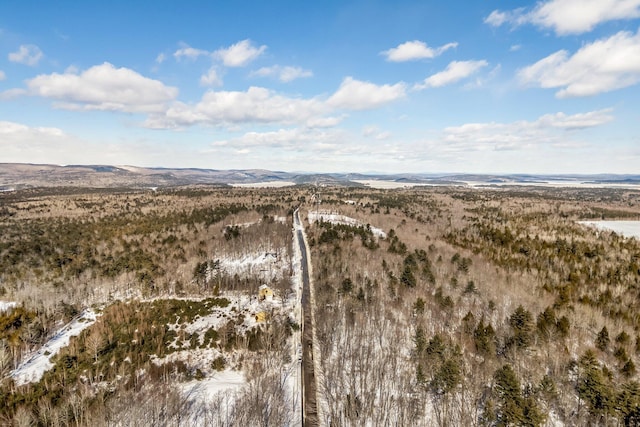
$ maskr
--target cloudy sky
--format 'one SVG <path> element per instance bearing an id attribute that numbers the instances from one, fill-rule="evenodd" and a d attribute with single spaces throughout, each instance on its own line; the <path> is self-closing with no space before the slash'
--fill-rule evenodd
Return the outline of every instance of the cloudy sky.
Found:
<path id="1" fill-rule="evenodd" d="M 640 0 L 444 1 L 233 1 L 22 1 L 0 1 L 0 162 L 72 164 L 103 164 L 224 169 L 247 168 L 323 172 L 622 173 L 640 173 Z"/>

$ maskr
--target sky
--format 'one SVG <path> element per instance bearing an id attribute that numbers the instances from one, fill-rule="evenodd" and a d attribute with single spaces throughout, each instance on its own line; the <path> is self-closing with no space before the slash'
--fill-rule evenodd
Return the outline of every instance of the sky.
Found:
<path id="1" fill-rule="evenodd" d="M 129 165 L 152 167 L 225 169 L 260 169 L 318 172 L 440 173 L 640 173 L 640 0 L 443 1 L 261 1 L 65 1 L 8 0 L 0 2 L 0 162 Z"/>

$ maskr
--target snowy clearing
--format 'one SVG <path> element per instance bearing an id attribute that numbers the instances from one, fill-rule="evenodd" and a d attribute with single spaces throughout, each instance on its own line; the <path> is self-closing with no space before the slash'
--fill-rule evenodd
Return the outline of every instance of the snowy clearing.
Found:
<path id="1" fill-rule="evenodd" d="M 91 309 L 86 309 L 76 318 L 62 328 L 43 346 L 21 363 L 10 375 L 15 381 L 17 385 L 23 385 L 32 382 L 37 382 L 41 379 L 45 372 L 53 367 L 50 358 L 57 354 L 60 350 L 68 345 L 72 336 L 78 336 L 85 329 L 95 322 L 98 314 Z"/>
<path id="2" fill-rule="evenodd" d="M 310 211 L 308 214 L 308 219 L 310 223 L 316 222 L 321 220 L 335 224 L 342 224 L 356 226 L 366 226 L 369 224 L 364 224 L 356 219 L 346 216 L 333 213 L 325 212 L 317 212 Z M 373 234 L 379 238 L 386 238 L 386 233 L 382 230 L 373 226 L 369 225 L 369 227 Z"/>
<path id="3" fill-rule="evenodd" d="M 621 234 L 626 237 L 635 237 L 636 239 L 640 239 L 640 221 L 580 221 L 577 223 L 592 227 L 594 227 L 600 230 L 613 231 L 617 233 Z"/>
<path id="4" fill-rule="evenodd" d="M 227 392 L 240 389 L 247 384 L 246 380 L 243 373 L 239 371 L 229 370 L 217 372 L 211 376 L 202 380 L 193 380 L 179 385 L 183 394 L 190 401 L 206 404 L 210 397 L 220 392 Z"/>
<path id="5" fill-rule="evenodd" d="M 12 302 L 0 301 L 0 313 L 8 312 L 17 306 L 17 304 L 16 302 Z"/>
<path id="6" fill-rule="evenodd" d="M 256 276 L 267 281 L 281 279 L 288 270 L 288 262 L 282 254 L 286 254 L 285 248 L 280 248 L 270 251 L 257 252 L 236 256 L 226 255 L 218 259 L 222 269 L 225 273 L 232 276 L 236 274 L 240 276 Z"/>
<path id="7" fill-rule="evenodd" d="M 438 184 L 427 183 L 409 182 L 401 182 L 386 180 L 353 180 L 353 182 L 359 183 L 368 187 L 378 189 L 388 189 L 409 188 L 417 186 L 437 186 Z"/>
<path id="8" fill-rule="evenodd" d="M 292 186 L 296 185 L 296 183 L 291 181 L 265 181 L 267 182 L 245 183 L 230 183 L 229 185 L 233 187 L 246 188 L 278 188 Z"/>
<path id="9" fill-rule="evenodd" d="M 213 306 L 206 316 L 197 315 L 193 321 L 188 323 L 179 320 L 175 323 L 166 325 L 170 330 L 198 335 L 198 343 L 202 344 L 206 333 L 211 329 L 217 330 L 229 322 L 234 322 L 238 333 L 243 334 L 251 328 L 257 325 L 256 315 L 261 312 L 270 312 L 281 308 L 280 298 L 269 301 L 258 301 L 258 297 L 239 293 L 226 292 L 222 297 L 230 301 L 229 305 L 225 307 Z M 183 357 L 179 356 L 181 352 L 171 354 L 163 359 L 155 359 L 155 363 L 163 363 L 167 361 L 183 360 L 191 365 L 189 358 L 193 356 L 192 351 L 186 350 Z M 180 341 L 179 336 L 169 346 L 177 349 L 189 347 L 189 342 Z M 211 356 L 207 362 L 214 361 Z"/>
<path id="10" fill-rule="evenodd" d="M 639 188 L 638 184 L 614 183 L 605 183 L 587 182 L 575 180 L 552 180 L 530 181 L 519 181 L 507 180 L 499 182 L 477 181 L 469 181 L 465 180 L 459 182 L 470 187 L 481 189 L 486 187 L 523 186 L 540 187 L 563 188 L 590 188 L 606 189 L 610 188 L 623 189 L 637 189 Z"/>

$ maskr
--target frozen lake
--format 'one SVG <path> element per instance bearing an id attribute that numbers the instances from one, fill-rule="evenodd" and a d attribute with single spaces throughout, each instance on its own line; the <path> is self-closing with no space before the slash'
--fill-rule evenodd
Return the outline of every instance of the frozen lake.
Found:
<path id="1" fill-rule="evenodd" d="M 603 230 L 610 230 L 627 237 L 635 237 L 636 239 L 640 239 L 640 221 L 579 221 L 579 223 L 585 225 L 597 228 Z"/>

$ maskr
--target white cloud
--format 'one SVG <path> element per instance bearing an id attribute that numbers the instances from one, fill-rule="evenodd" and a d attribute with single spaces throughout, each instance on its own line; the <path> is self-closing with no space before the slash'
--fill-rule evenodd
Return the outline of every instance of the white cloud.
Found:
<path id="1" fill-rule="evenodd" d="M 430 47 L 424 42 L 417 40 L 408 41 L 388 50 L 379 53 L 386 56 L 387 61 L 396 62 L 402 62 L 423 59 L 429 59 L 438 56 L 448 49 L 457 47 L 458 43 L 456 42 L 449 43 L 435 49 Z"/>
<path id="2" fill-rule="evenodd" d="M 327 99 L 291 97 L 260 87 L 251 87 L 246 91 L 208 91 L 197 104 L 174 102 L 166 110 L 152 112 L 143 125 L 150 128 L 181 128 L 194 125 L 233 126 L 251 123 L 282 124 L 297 124 L 312 128 L 334 127 L 344 119 L 345 115 L 335 115 L 336 110 L 362 110 L 376 108 L 406 96 L 406 90 L 404 82 L 393 85 L 377 85 L 367 82 L 358 81 L 348 77 L 342 83 L 336 92 Z"/>
<path id="3" fill-rule="evenodd" d="M 484 19 L 484 23 L 497 27 L 502 25 L 507 22 L 511 20 L 511 15 L 509 12 L 505 12 L 497 10 L 493 10 L 491 14 Z"/>
<path id="4" fill-rule="evenodd" d="M 44 127 L 30 127 L 23 124 L 7 121 L 0 121 L 0 134 L 4 137 L 12 136 L 25 137 L 57 137 L 64 136 L 64 132 L 58 128 Z"/>
<path id="5" fill-rule="evenodd" d="M 608 38 L 599 40 L 585 45 L 570 57 L 566 50 L 561 50 L 550 55 L 533 64 L 518 71 L 518 76 L 521 82 L 525 84 L 537 85 L 543 88 L 563 88 L 555 94 L 559 98 L 586 96 L 594 95 L 630 86 L 640 82 L 640 29 L 635 35 L 628 32 L 620 32 Z"/>
<path id="6" fill-rule="evenodd" d="M 6 79 L 6 75 L 1 69 L 0 71 L 0 81 L 4 80 Z"/>
<path id="7" fill-rule="evenodd" d="M 245 39 L 227 48 L 223 48 L 218 50 L 213 53 L 214 57 L 222 60 L 223 64 L 228 67 L 241 67 L 246 65 L 254 60 L 265 52 L 268 47 L 264 45 L 257 47 L 253 46 L 249 39 Z"/>
<path id="8" fill-rule="evenodd" d="M 206 74 L 202 75 L 200 79 L 201 85 L 208 86 L 220 86 L 223 84 L 222 79 L 215 67 L 211 67 Z"/>
<path id="9" fill-rule="evenodd" d="M 39 47 L 35 45 L 21 45 L 17 51 L 9 54 L 8 59 L 12 62 L 19 63 L 31 66 L 35 66 L 43 58 L 43 54 Z"/>
<path id="10" fill-rule="evenodd" d="M 254 161 L 263 162 L 265 153 L 271 153 L 276 149 L 280 159 L 289 159 L 293 168 L 309 163 L 309 159 L 312 158 L 316 166 L 323 161 L 328 161 L 333 164 L 337 162 L 344 162 L 353 163 L 353 158 L 349 157 L 354 151 L 361 151 L 352 144 L 347 143 L 350 139 L 348 133 L 340 129 L 328 129 L 288 128 L 265 132 L 248 132 L 238 137 L 226 140 L 212 142 L 208 151 L 212 153 L 252 153 Z"/>
<path id="11" fill-rule="evenodd" d="M 496 79 L 500 75 L 502 67 L 501 64 L 498 64 L 486 74 L 478 76 L 467 83 L 462 87 L 465 89 L 475 89 L 479 88 L 484 87 L 490 82 Z"/>
<path id="12" fill-rule="evenodd" d="M 402 83 L 379 85 L 367 82 L 356 80 L 350 77 L 344 79 L 339 88 L 327 101 L 327 105 L 336 108 L 354 110 L 362 110 L 373 109 L 405 97 L 406 95 L 406 85 Z"/>
<path id="13" fill-rule="evenodd" d="M 219 125 L 226 125 L 248 123 L 303 123 L 310 119 L 319 117 L 327 113 L 327 108 L 321 101 L 314 99 L 292 98 L 277 94 L 265 88 L 257 87 L 251 87 L 246 91 L 210 91 L 204 94 L 200 102 L 194 105 L 190 105 L 179 102 L 174 103 L 171 107 L 161 114 L 154 114 L 146 121 L 145 125 L 154 128 L 177 128 L 196 124 Z"/>
<path id="14" fill-rule="evenodd" d="M 560 112 L 553 114 L 548 114 L 543 116 L 538 119 L 537 124 L 541 126 L 549 126 L 554 128 L 571 130 L 578 129 L 582 129 L 599 126 L 615 120 L 611 114 L 613 110 L 609 108 L 609 109 L 598 110 L 590 112 L 570 115 Z"/>
<path id="15" fill-rule="evenodd" d="M 391 133 L 387 131 L 383 131 L 376 125 L 368 125 L 363 127 L 362 131 L 362 135 L 366 138 L 372 138 L 378 140 L 385 140 L 391 138 Z"/>
<path id="16" fill-rule="evenodd" d="M 488 65 L 488 62 L 484 60 L 475 60 L 470 61 L 452 61 L 445 70 L 435 74 L 425 79 L 423 83 L 414 85 L 414 88 L 419 90 L 428 88 L 445 86 L 457 82 L 470 76 L 477 72 L 482 68 Z"/>
<path id="17" fill-rule="evenodd" d="M 68 135 L 60 129 L 49 127 L 32 127 L 19 123 L 7 121 L 0 121 L 0 150 L 2 154 L 3 161 L 12 162 L 49 163 L 55 162 L 61 151 L 67 156 L 70 154 L 66 150 L 71 147 L 71 153 L 83 153 L 84 151 L 80 146 L 73 144 L 74 138 Z"/>
<path id="18" fill-rule="evenodd" d="M 191 47 L 185 44 L 179 49 L 175 51 L 173 55 L 176 60 L 180 60 L 184 58 L 191 60 L 195 60 L 200 56 L 204 56 L 209 55 L 208 51 Z"/>
<path id="19" fill-rule="evenodd" d="M 163 53 L 159 53 L 161 54 L 158 54 L 155 60 L 155 61 L 157 64 L 161 64 L 167 59 L 165 54 Z"/>
<path id="20" fill-rule="evenodd" d="M 584 113 L 569 115 L 561 112 L 542 116 L 534 121 L 520 121 L 509 123 L 470 123 L 459 126 L 444 128 L 442 139 L 448 150 L 456 151 L 515 150 L 533 147 L 542 144 L 566 144 L 572 133 L 578 130 L 600 126 L 610 122 L 614 119 L 611 108 Z"/>
<path id="21" fill-rule="evenodd" d="M 305 124 L 308 128 L 325 128 L 337 126 L 339 124 L 347 117 L 343 115 L 342 116 L 326 117 L 313 117 L 307 120 Z"/>
<path id="22" fill-rule="evenodd" d="M 252 73 L 252 75 L 263 77 L 274 77 L 285 83 L 292 81 L 299 78 L 304 78 L 313 77 L 313 71 L 303 69 L 299 67 L 274 65 L 270 67 L 263 67 Z"/>
<path id="23" fill-rule="evenodd" d="M 60 108 L 76 110 L 99 110 L 133 112 L 148 112 L 163 111 L 166 103 L 175 99 L 178 94 L 178 88 L 165 86 L 162 82 L 147 78 L 130 69 L 124 68 L 115 68 L 110 62 L 90 68 L 80 74 L 72 73 L 41 75 L 27 81 L 28 94 L 35 95 L 60 101 L 55 105 Z"/>
<path id="24" fill-rule="evenodd" d="M 1 92 L 0 93 L 0 100 L 9 100 L 23 96 L 27 94 L 27 90 L 19 88 L 13 88 L 15 89 L 11 89 Z"/>
<path id="25" fill-rule="evenodd" d="M 516 9 L 512 11 L 504 11 L 494 10 L 483 22 L 493 26 L 500 26 L 506 23 L 516 26 L 530 23 L 540 27 L 553 29 L 559 35 L 578 34 L 590 31 L 596 26 L 605 22 L 617 20 L 627 20 L 640 17 L 640 0 L 546 0 L 538 3 L 533 9 L 528 11 L 523 8 Z"/>
<path id="26" fill-rule="evenodd" d="M 512 45 L 509 50 L 512 52 L 520 51 L 519 50 L 523 47 L 519 44 L 514 44 L 516 45 Z"/>

